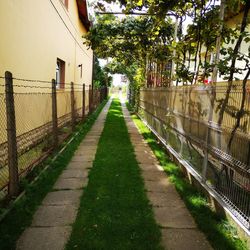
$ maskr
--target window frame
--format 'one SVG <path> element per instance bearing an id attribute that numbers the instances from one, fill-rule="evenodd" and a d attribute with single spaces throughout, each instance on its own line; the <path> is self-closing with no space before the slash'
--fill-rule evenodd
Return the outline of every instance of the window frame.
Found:
<path id="1" fill-rule="evenodd" d="M 64 89 L 65 87 L 65 61 L 64 61 L 59 58 L 57 58 L 56 63 L 56 87 L 59 89 Z"/>

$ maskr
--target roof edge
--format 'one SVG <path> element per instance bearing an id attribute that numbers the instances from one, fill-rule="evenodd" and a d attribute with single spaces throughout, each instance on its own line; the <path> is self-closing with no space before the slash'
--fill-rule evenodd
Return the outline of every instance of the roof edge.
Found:
<path id="1" fill-rule="evenodd" d="M 78 9 L 79 17 L 82 23 L 87 30 L 88 32 L 89 30 L 91 25 L 91 21 L 90 23 L 88 16 L 88 12 L 87 1 L 85 0 L 77 0 L 77 5 Z"/>

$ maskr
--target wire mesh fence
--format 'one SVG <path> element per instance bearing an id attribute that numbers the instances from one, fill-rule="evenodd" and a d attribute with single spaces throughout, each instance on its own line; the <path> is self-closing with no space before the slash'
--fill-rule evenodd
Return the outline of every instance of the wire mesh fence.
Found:
<path id="1" fill-rule="evenodd" d="M 250 229 L 250 129 L 249 125 L 250 113 L 250 93 L 246 88 L 246 92 L 243 96 L 242 85 L 235 85 L 230 93 L 228 100 L 222 113 L 222 104 L 226 97 L 227 86 L 219 85 L 215 87 L 209 86 L 185 86 L 166 88 L 148 88 L 140 90 L 140 96 L 138 102 L 138 111 L 140 115 L 158 135 L 182 157 L 186 160 L 201 177 L 228 205 L 230 209 L 246 228 Z"/>
<path id="2" fill-rule="evenodd" d="M 7 136 L 6 117 L 6 113 L 5 94 L 2 92 L 3 88 L 4 87 L 1 87 L 0 100 L 0 126 L 1 130 L 0 137 L 0 184 L 2 188 L 3 186 L 2 192 L 3 194 L 0 193 L 0 198 L 1 200 L 1 196 L 5 196 L 7 192 L 6 188 L 3 188 L 7 186 L 8 182 L 8 177 L 9 175 L 7 165 L 7 143 L 5 143 L 7 140 Z M 0 82 L 0 85 L 5 85 Z"/>
<path id="3" fill-rule="evenodd" d="M 82 84 L 65 83 L 63 88 L 58 88 L 54 80 L 50 81 L 44 81 L 13 78 L 10 73 L 5 76 L 0 78 L 0 201 L 9 196 L 17 194 L 20 181 L 20 177 L 27 175 L 28 172 L 50 155 L 52 151 L 72 133 L 76 124 L 83 121 L 87 115 L 91 113 L 108 95 L 103 95 L 103 99 L 97 97 L 106 92 L 106 88 L 102 88 L 94 90 L 98 95 L 92 97 L 91 86 L 86 86 Z M 13 184 L 16 188 L 11 191 Z M 93 106 L 91 111 L 89 106 Z"/>

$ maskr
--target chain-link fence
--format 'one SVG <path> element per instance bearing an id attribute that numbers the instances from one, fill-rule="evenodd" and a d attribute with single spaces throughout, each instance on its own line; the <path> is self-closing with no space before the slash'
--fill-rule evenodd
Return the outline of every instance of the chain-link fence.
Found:
<path id="1" fill-rule="evenodd" d="M 0 126 L 1 130 L 0 137 L 0 186 L 2 187 L 2 191 L 0 194 L 0 198 L 6 195 L 7 193 L 7 189 L 9 174 L 7 166 L 7 149 L 8 151 L 6 140 L 7 142 L 7 133 L 6 114 L 5 94 L 4 91 L 5 87 L 5 83 L 3 78 L 0 78 Z"/>
<path id="2" fill-rule="evenodd" d="M 228 205 L 231 210 L 248 229 L 250 228 L 250 129 L 250 94 L 248 85 L 243 95 L 242 85 L 235 85 L 231 91 L 226 105 L 223 108 L 222 104 L 226 97 L 227 86 L 217 85 L 216 87 L 208 86 L 186 86 L 166 88 L 148 88 L 140 90 L 139 107 L 139 114 L 160 137 L 179 154 L 181 158 L 185 159 L 201 177 L 207 185 L 213 189 Z"/>
<path id="3" fill-rule="evenodd" d="M 97 89 L 92 91 L 92 86 L 85 86 L 84 84 L 64 83 L 62 88 L 57 88 L 62 84 L 56 84 L 54 80 L 50 81 L 43 81 L 13 78 L 11 73 L 6 73 L 6 77 L 0 77 L 0 201 L 7 196 L 17 195 L 19 190 L 20 177 L 27 175 L 28 172 L 40 163 L 51 154 L 54 149 L 71 134 L 74 129 L 76 124 L 84 121 L 85 117 L 93 111 L 107 96 L 106 88 Z M 92 96 L 92 92 L 97 94 Z"/>

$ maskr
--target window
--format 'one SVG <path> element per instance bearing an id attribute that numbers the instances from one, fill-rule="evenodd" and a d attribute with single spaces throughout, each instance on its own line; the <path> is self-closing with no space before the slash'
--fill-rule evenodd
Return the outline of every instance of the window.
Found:
<path id="1" fill-rule="evenodd" d="M 61 0 L 61 1 L 65 7 L 67 10 L 68 8 L 68 0 Z"/>
<path id="2" fill-rule="evenodd" d="M 59 59 L 57 59 L 56 68 L 56 82 L 57 88 L 64 88 L 65 78 L 65 62 Z"/>

